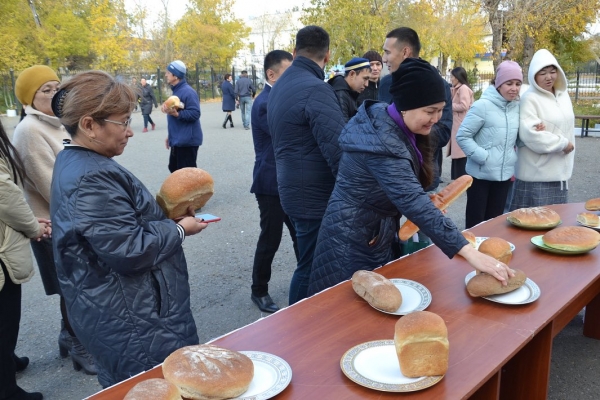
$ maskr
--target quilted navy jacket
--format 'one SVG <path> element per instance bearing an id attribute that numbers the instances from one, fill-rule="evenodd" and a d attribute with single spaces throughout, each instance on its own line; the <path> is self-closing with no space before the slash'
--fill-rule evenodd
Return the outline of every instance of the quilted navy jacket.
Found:
<path id="1" fill-rule="evenodd" d="M 433 204 L 419 182 L 415 171 L 416 155 L 406 136 L 388 114 L 386 103 L 367 100 L 359 109 L 358 113 L 345 127 L 340 137 L 341 157 L 336 184 L 332 194 L 320 229 L 311 272 L 308 294 L 311 295 L 350 278 L 356 270 L 372 270 L 392 260 L 392 245 L 397 237 L 399 213 L 404 215 L 419 226 L 447 256 L 453 257 L 467 242 L 451 220 L 445 217 Z"/>
<path id="2" fill-rule="evenodd" d="M 276 163 L 278 187 L 282 206 L 288 216 L 301 219 L 320 220 L 324 214 L 327 203 L 335 182 L 341 153 L 338 143 L 339 136 L 345 124 L 343 116 L 332 87 L 324 81 L 324 72 L 315 62 L 305 57 L 297 56 L 291 65 L 278 80 L 271 90 L 268 101 L 267 114 L 269 128 L 272 137 Z"/>
<path id="3" fill-rule="evenodd" d="M 171 352 L 181 347 L 199 343 L 195 324 L 190 307 L 190 293 L 186 262 L 175 223 L 167 219 L 151 194 L 137 178 L 113 160 L 81 147 L 68 147 L 57 155 L 53 176 L 50 208 L 53 231 L 53 245 L 58 278 L 66 303 L 72 327 L 87 350 L 95 357 L 99 371 L 98 380 L 104 388 L 160 364 Z"/>
<path id="4" fill-rule="evenodd" d="M 276 169 L 275 160 L 272 141 L 267 120 L 267 103 L 271 89 L 270 85 L 266 84 L 263 91 L 254 99 L 251 114 L 251 122 L 253 139 L 255 154 L 255 162 L 253 172 L 253 181 L 250 192 L 261 195 L 265 195 L 278 196 Z"/>

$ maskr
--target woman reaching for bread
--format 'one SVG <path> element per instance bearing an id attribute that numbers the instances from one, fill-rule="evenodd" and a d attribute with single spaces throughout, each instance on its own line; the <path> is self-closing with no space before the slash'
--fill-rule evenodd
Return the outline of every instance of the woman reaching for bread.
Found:
<path id="1" fill-rule="evenodd" d="M 57 155 L 51 190 L 50 214 L 55 228 L 53 242 L 58 278 L 67 306 L 72 327 L 80 340 L 96 360 L 99 382 L 105 388 L 161 363 L 170 353 L 181 347 L 199 343 L 196 327 L 190 308 L 190 293 L 186 260 L 181 246 L 185 236 L 197 234 L 208 225 L 190 216 L 175 222 L 167 218 L 152 195 L 134 175 L 114 161 L 113 157 L 121 154 L 133 134 L 130 125 L 136 94 L 125 84 L 100 71 L 89 71 L 77 75 L 67 82 L 53 98 L 52 109 L 71 137 L 71 144 Z"/>
<path id="2" fill-rule="evenodd" d="M 445 102 L 445 83 L 433 67 L 421 59 L 407 58 L 392 75 L 392 84 L 390 90 L 394 102 L 390 105 L 382 102 L 366 101 L 357 114 L 344 128 L 339 140 L 342 151 L 336 183 L 319 232 L 309 284 L 310 295 L 348 279 L 358 270 L 372 270 L 394 259 L 393 245 L 397 238 L 399 216 L 404 215 L 418 226 L 449 257 L 459 254 L 478 270 L 489 273 L 505 284 L 512 272 L 506 265 L 477 251 L 467 241 L 452 222 L 436 208 L 423 188 L 428 187 L 433 178 L 433 147 L 429 134 L 433 125 L 440 119 Z"/>

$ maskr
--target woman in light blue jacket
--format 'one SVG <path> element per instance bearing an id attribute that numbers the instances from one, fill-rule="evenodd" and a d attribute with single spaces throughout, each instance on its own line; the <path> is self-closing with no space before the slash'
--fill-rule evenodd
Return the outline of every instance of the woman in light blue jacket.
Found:
<path id="1" fill-rule="evenodd" d="M 523 78 L 521 67 L 514 61 L 504 61 L 498 66 L 494 85 L 487 88 L 480 99 L 473 104 L 457 132 L 457 142 L 467 157 L 466 172 L 474 178 L 472 186 L 467 190 L 466 228 L 470 228 L 484 221 L 502 215 L 511 183 L 517 158 L 515 147 L 519 126 L 519 92 Z"/>

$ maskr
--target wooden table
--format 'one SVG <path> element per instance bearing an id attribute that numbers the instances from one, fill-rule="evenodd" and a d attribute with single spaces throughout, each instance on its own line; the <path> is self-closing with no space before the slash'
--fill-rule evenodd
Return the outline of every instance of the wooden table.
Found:
<path id="1" fill-rule="evenodd" d="M 581 131 L 581 137 L 586 137 L 588 136 L 589 128 L 589 122 L 591 119 L 596 120 L 600 120 L 600 115 L 575 115 L 576 120 L 577 119 L 581 119 L 582 120 Z"/>
<path id="2" fill-rule="evenodd" d="M 435 246 L 395 261 L 377 270 L 388 278 L 404 278 L 423 283 L 432 293 L 432 303 L 427 309 L 442 316 L 448 326 L 450 347 L 449 371 L 439 383 L 423 391 L 401 394 L 402 399 L 542 399 L 547 398 L 552 340 L 583 307 L 587 305 L 584 332 L 587 337 L 600 338 L 600 248 L 584 255 L 563 256 L 545 252 L 534 247 L 529 238 L 545 232 L 521 230 L 508 224 L 505 217 L 501 216 L 471 229 L 478 236 L 501 236 L 517 246 L 510 266 L 522 269 L 541 288 L 541 297 L 528 305 L 508 306 L 469 296 L 465 289 L 464 278 L 472 269 L 460 256 L 450 260 Z M 393 339 L 394 325 L 398 317 L 376 311 L 354 293 L 349 281 L 332 288 L 216 340 L 213 344 L 236 350 L 253 350 L 273 353 L 285 359 L 293 370 L 293 381 L 276 399 L 397 399 L 399 394 L 376 391 L 358 385 L 346 378 L 340 368 L 340 359 L 347 350 L 360 343 L 382 339 Z M 162 377 L 161 366 L 90 397 L 94 400 L 119 399 L 136 383 L 150 377 Z M 576 214 L 584 210 L 583 203 L 552 206 L 561 216 L 564 225 L 575 225 Z"/>

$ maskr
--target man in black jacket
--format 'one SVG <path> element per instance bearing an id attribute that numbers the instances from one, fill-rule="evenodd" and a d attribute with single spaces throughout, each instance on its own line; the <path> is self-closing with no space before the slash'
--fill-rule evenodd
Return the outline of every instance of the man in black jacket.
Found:
<path id="1" fill-rule="evenodd" d="M 353 58 L 345 64 L 345 76 L 336 75 L 327 82 L 332 86 L 334 90 L 344 117 L 346 123 L 357 113 L 357 101 L 359 94 L 363 92 L 368 85 L 371 72 L 369 60 L 364 58 Z"/>
<path id="2" fill-rule="evenodd" d="M 364 53 L 363 58 L 369 59 L 371 70 L 369 81 L 369 85 L 365 89 L 358 97 L 357 102 L 359 106 L 367 99 L 374 100 L 379 100 L 378 92 L 379 88 L 380 77 L 383 66 L 382 57 L 376 50 L 371 50 Z"/>
<path id="3" fill-rule="evenodd" d="M 338 138 L 345 124 L 343 116 L 332 87 L 325 82 L 323 69 L 329 58 L 329 35 L 323 28 L 316 26 L 306 26 L 297 32 L 293 63 L 278 80 L 270 92 L 267 109 L 267 117 L 275 154 L 278 188 L 283 209 L 290 219 L 296 230 L 299 260 L 290 285 L 289 302 L 292 304 L 306 297 L 314 250 L 319 229 L 330 195 L 333 189 L 341 152 L 339 148 Z"/>

